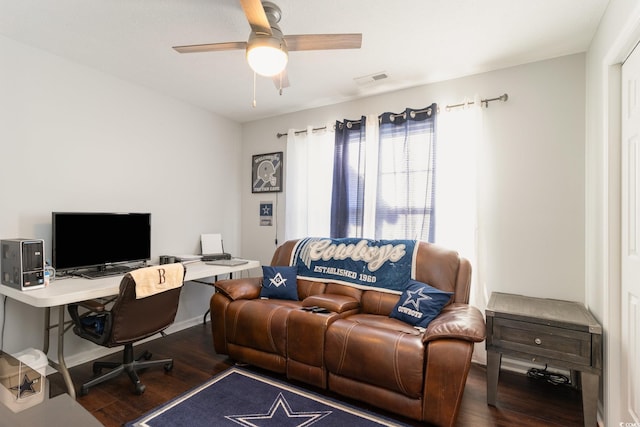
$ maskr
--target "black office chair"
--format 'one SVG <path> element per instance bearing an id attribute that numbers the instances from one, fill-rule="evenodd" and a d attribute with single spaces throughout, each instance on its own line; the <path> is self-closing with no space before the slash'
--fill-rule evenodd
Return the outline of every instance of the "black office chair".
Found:
<path id="1" fill-rule="evenodd" d="M 93 366 L 94 378 L 81 386 L 80 395 L 86 395 L 91 387 L 126 372 L 135 386 L 135 393 L 139 395 L 145 392 L 145 388 L 138 376 L 137 371 L 162 364 L 167 373 L 173 369 L 173 359 L 150 360 L 151 354 L 146 351 L 134 359 L 133 344 L 138 341 L 160 333 L 173 323 L 177 312 L 180 294 L 184 279 L 185 270 L 181 263 L 142 268 L 126 274 L 121 281 L 119 294 L 110 300 L 92 300 L 69 305 L 68 310 L 74 323 L 73 331 L 79 336 L 102 346 L 111 347 L 124 345 L 123 363 L 105 362 L 95 362 Z M 136 295 L 146 293 L 152 294 L 138 299 Z M 112 369 L 107 373 L 100 375 L 103 368 Z M 109 310 L 106 305 L 112 305 Z"/>

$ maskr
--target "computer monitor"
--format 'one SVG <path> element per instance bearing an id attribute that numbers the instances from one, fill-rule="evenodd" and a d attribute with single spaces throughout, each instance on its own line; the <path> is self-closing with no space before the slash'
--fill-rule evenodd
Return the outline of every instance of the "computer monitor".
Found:
<path id="1" fill-rule="evenodd" d="M 52 266 L 58 270 L 71 270 L 95 267 L 105 267 L 112 264 L 146 261 L 150 260 L 151 254 L 151 213 L 126 213 L 62 212 L 52 212 Z"/>

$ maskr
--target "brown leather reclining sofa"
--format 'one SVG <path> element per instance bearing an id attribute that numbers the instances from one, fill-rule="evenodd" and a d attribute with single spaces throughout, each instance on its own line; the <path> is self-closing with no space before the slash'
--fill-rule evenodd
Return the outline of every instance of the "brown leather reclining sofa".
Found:
<path id="1" fill-rule="evenodd" d="M 429 243 L 418 242 L 415 279 L 447 292 L 453 292 L 451 299 L 436 318 L 422 331 L 388 315 L 401 297 L 397 294 L 360 289 L 340 284 L 297 279 L 298 301 L 260 298 L 262 277 L 218 281 L 210 303 L 214 346 L 217 353 L 227 355 L 232 359 L 285 375 L 290 379 L 301 381 L 384 409 L 407 417 L 441 426 L 451 426 L 455 424 L 471 361 L 474 343 L 485 339 L 485 323 L 480 311 L 468 304 L 471 274 L 471 264 L 455 252 Z M 288 266 L 296 241 L 288 241 L 276 249 L 271 266 Z M 310 306 L 325 307 L 329 314 L 317 314 L 301 309 Z"/>

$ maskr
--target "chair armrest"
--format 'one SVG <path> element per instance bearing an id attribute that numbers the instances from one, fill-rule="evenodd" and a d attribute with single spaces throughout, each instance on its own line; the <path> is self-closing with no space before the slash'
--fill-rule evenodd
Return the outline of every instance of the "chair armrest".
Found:
<path id="1" fill-rule="evenodd" d="M 214 285 L 216 289 L 216 291 L 221 293 L 232 300 L 247 299 L 255 299 L 259 298 L 263 279 L 262 277 L 251 277 L 253 278 L 234 279 L 230 279 L 217 281 Z"/>
<path id="2" fill-rule="evenodd" d="M 360 305 L 359 301 L 355 298 L 350 296 L 335 294 L 318 294 L 307 297 L 303 300 L 302 305 L 304 307 L 311 307 L 316 306 L 324 308 L 332 312 L 341 313 L 346 311 L 358 309 Z"/>
<path id="3" fill-rule="evenodd" d="M 485 321 L 480 311 L 475 307 L 465 304 L 459 303 L 455 303 L 445 307 L 439 315 L 429 324 L 424 333 L 422 339 L 424 343 L 438 339 L 449 338 L 455 338 L 468 341 L 476 342 L 480 342 L 484 340 L 486 335 Z"/>

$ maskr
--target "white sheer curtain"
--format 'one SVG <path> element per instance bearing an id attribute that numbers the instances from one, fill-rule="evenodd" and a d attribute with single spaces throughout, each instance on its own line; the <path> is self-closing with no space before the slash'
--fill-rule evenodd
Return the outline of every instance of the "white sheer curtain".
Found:
<path id="1" fill-rule="evenodd" d="M 366 115 L 366 129 L 365 133 L 366 137 L 365 158 L 366 158 L 365 181 L 367 184 L 364 190 L 364 206 L 363 229 L 363 237 L 375 238 L 376 216 L 376 200 L 378 184 L 378 165 L 379 143 L 379 121 L 377 115 Z"/>
<path id="2" fill-rule="evenodd" d="M 328 236 L 330 232 L 330 215 L 333 163 L 334 145 L 334 133 L 326 131 L 314 131 L 310 125 L 305 132 L 296 133 L 293 129 L 288 130 L 285 167 L 285 240 L 295 239 L 312 236 Z M 327 125 L 327 129 L 331 129 L 331 125 Z"/>
<path id="3" fill-rule="evenodd" d="M 436 204 L 437 208 L 436 233 L 436 243 L 455 250 L 470 261 L 473 269 L 470 303 L 484 312 L 487 302 L 486 286 L 483 279 L 482 238 L 479 226 L 479 217 L 478 194 L 482 184 L 481 161 L 483 142 L 483 111 L 480 97 L 476 96 L 472 103 L 463 108 L 457 108 L 440 115 L 438 123 L 438 151 L 436 179 Z M 479 363 L 486 363 L 486 355 L 483 342 L 474 353 L 474 360 Z"/>
<path id="4" fill-rule="evenodd" d="M 438 153 L 436 175 L 436 200 L 437 212 L 436 229 L 437 243 L 447 247 L 454 248 L 463 256 L 471 260 L 473 265 L 476 251 L 477 217 L 476 201 L 477 169 L 477 148 L 481 138 L 481 109 L 473 104 L 464 108 L 457 108 L 440 115 L 438 123 Z"/>

